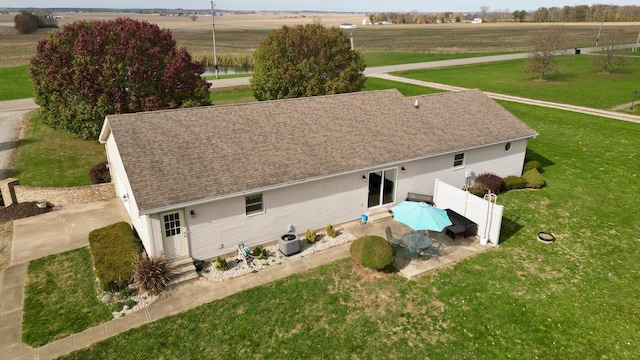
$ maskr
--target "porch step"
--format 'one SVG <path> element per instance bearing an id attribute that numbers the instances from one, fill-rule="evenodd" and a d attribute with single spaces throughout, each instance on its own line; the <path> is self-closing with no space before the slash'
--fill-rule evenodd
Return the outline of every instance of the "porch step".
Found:
<path id="1" fill-rule="evenodd" d="M 172 278 L 168 285 L 170 286 L 198 278 L 199 276 L 193 263 L 193 259 L 187 256 L 170 260 L 168 264 L 174 268 L 174 269 Z"/>
<path id="2" fill-rule="evenodd" d="M 394 215 L 389 211 L 389 209 L 385 207 L 381 207 L 379 208 L 373 209 L 366 212 L 365 213 L 368 217 L 368 221 L 373 222 L 379 221 L 390 218 Z"/>

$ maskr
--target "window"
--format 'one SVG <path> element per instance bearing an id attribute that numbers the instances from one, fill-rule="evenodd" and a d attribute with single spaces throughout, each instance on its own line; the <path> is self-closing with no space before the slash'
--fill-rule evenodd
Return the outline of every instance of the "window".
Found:
<path id="1" fill-rule="evenodd" d="M 170 213 L 172 214 L 167 214 L 163 216 L 164 223 L 165 235 L 167 237 L 173 236 L 181 234 L 180 217 L 179 213 Z"/>
<path id="2" fill-rule="evenodd" d="M 459 153 L 454 155 L 454 168 L 459 168 L 464 166 L 465 153 Z"/>
<path id="3" fill-rule="evenodd" d="M 263 195 L 261 194 L 253 194 L 255 195 L 250 195 L 245 197 L 245 199 L 246 215 L 250 215 L 259 213 L 263 212 Z"/>

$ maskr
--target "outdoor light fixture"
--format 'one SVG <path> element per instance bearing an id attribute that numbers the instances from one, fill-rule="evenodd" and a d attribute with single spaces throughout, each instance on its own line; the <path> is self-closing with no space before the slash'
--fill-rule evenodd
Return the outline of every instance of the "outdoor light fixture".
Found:
<path id="1" fill-rule="evenodd" d="M 401 168 L 402 173 L 406 173 L 406 169 L 404 166 L 402 167 Z"/>
<path id="2" fill-rule="evenodd" d="M 124 194 L 122 197 L 123 202 L 127 202 L 128 200 L 128 194 Z"/>
<path id="3" fill-rule="evenodd" d="M 365 183 L 367 180 L 367 179 L 366 175 L 362 175 L 362 179 Z"/>
<path id="4" fill-rule="evenodd" d="M 192 218 L 195 218 L 196 216 L 196 214 L 194 210 L 190 210 L 190 214 Z"/>

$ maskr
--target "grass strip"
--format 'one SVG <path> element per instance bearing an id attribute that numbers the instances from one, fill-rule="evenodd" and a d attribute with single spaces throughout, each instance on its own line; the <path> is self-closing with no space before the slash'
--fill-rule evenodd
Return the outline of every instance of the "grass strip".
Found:
<path id="1" fill-rule="evenodd" d="M 100 162 L 106 161 L 105 147 L 96 140 L 83 140 L 63 130 L 55 130 L 41 123 L 39 111 L 35 111 L 30 117 L 27 129 L 24 137 L 20 142 L 20 149 L 15 171 L 13 176 L 20 179 L 20 184 L 25 185 L 43 187 L 66 187 L 86 185 L 90 185 L 89 170 L 95 165 Z"/>
<path id="2" fill-rule="evenodd" d="M 29 263 L 23 310 L 22 341 L 32 346 L 40 346 L 50 342 L 81 331 L 94 325 L 110 320 L 112 316 L 107 306 L 101 303 L 96 297 L 95 278 L 92 268 L 92 262 L 90 252 L 87 247 L 77 249 L 41 258 Z"/>
<path id="3" fill-rule="evenodd" d="M 21 66 L 5 67 L 0 67 L 0 87 L 0 101 L 9 100 L 29 98 L 34 97 L 34 91 L 32 82 L 28 74 L 28 65 L 19 65 Z"/>

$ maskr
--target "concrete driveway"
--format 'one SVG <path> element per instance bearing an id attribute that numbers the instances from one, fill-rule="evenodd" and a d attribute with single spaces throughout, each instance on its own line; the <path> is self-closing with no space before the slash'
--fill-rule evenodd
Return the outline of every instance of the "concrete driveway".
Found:
<path id="1" fill-rule="evenodd" d="M 11 253 L 11 266 L 21 264 L 42 257 L 61 252 L 85 246 L 88 244 L 88 235 L 92 230 L 104 227 L 111 224 L 122 221 L 130 222 L 128 215 L 121 202 L 117 197 L 111 200 L 71 206 L 44 214 L 13 221 L 13 237 Z"/>
<path id="2" fill-rule="evenodd" d="M 23 127 L 23 118 L 26 113 L 38 107 L 32 99 L 20 99 L 22 100 L 0 101 L 0 179 L 4 179 L 10 176 L 13 169 L 13 162 L 16 156 L 20 138 Z"/>

